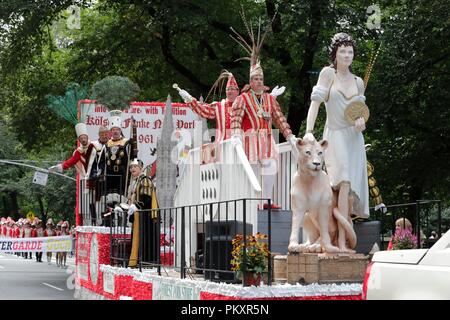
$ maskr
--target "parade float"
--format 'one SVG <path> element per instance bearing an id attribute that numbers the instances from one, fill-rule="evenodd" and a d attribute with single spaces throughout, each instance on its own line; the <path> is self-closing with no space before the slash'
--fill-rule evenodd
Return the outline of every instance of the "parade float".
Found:
<path id="1" fill-rule="evenodd" d="M 210 299 L 361 299 L 362 283 L 367 262 L 367 255 L 373 244 L 373 236 L 359 241 L 357 251 L 363 254 L 288 253 L 289 237 L 291 229 L 291 204 L 289 195 L 292 177 L 297 169 L 297 164 L 292 155 L 289 143 L 279 143 L 280 161 L 272 201 L 281 205 L 281 210 L 262 209 L 260 197 L 261 186 L 242 149 L 237 148 L 230 140 L 219 143 L 204 143 L 204 125 L 185 104 L 173 103 L 169 100 L 165 103 L 132 103 L 128 112 L 123 114 L 124 133 L 130 132 L 127 119 L 133 116 L 138 124 L 139 156 L 147 161 L 146 166 L 150 167 L 154 161 L 166 163 L 166 168 L 162 165 L 157 166 L 155 179 L 161 199 L 173 197 L 173 204 L 166 205 L 171 214 L 170 225 L 161 228 L 160 266 L 153 268 L 129 268 L 117 258 L 117 242 L 113 239 L 130 239 L 131 227 L 106 227 L 97 210 L 105 203 L 97 203 L 93 207 L 82 181 L 78 180 L 76 213 L 78 222 L 76 248 L 76 282 L 75 297 L 82 299 Z M 270 280 L 266 273 L 260 286 L 246 286 L 231 272 L 231 235 L 243 232 L 244 220 L 247 234 L 265 233 L 270 235 L 271 264 L 269 268 Z M 106 109 L 90 100 L 82 100 L 79 108 L 89 108 L 86 124 L 91 137 L 95 138 L 99 126 L 106 124 L 108 118 Z M 182 147 L 177 146 L 183 136 L 197 137 L 198 145 L 182 142 Z M 158 151 L 156 157 L 152 157 L 152 150 L 155 146 Z M 175 162 L 169 159 L 174 156 L 179 157 Z M 205 263 L 212 259 L 221 261 Z M 177 164 L 180 175 L 176 176 Z M 355 229 L 362 228 L 355 224 Z"/>
<path id="2" fill-rule="evenodd" d="M 355 83 L 357 93 L 349 99 L 332 85 L 341 81 L 335 74 L 347 72 L 352 60 L 345 59 L 342 51 L 354 48 L 354 41 L 347 34 L 336 34 L 332 41 L 334 66 L 324 68 L 311 96 L 311 109 L 317 109 L 322 101 L 327 105 L 335 105 L 326 129 L 328 141 L 317 142 L 313 135 L 315 116 L 308 116 L 307 133 L 303 139 L 295 138 L 275 98 L 285 90 L 277 87 L 269 94 L 263 83 L 263 75 L 259 54 L 265 34 L 249 35 L 252 41 L 250 45 L 237 33 L 237 40 L 250 56 L 250 84 L 232 97 L 231 91 L 239 88 L 231 72 L 222 72 L 217 81 L 227 78 L 227 98 L 219 102 L 205 104 L 174 84 L 185 104 L 172 103 L 170 95 L 165 103 L 132 103 L 122 111 L 110 110 L 96 101 L 86 100 L 79 101 L 79 113 L 85 115 L 84 119 L 90 139 L 94 141 L 101 126 L 114 126 L 135 144 L 124 154 L 116 143 L 107 153 L 107 163 L 117 173 L 125 155 L 142 159 L 144 163 L 133 160 L 130 165 L 140 166 L 140 176 L 152 178 L 148 188 L 155 188 L 158 205 L 135 207 L 134 202 L 118 195 L 115 200 L 103 193 L 101 184 L 94 187 L 85 179 L 77 179 L 76 297 L 82 299 L 185 299 L 189 300 L 244 299 L 360 299 L 370 252 L 379 243 L 379 222 L 367 220 L 369 187 L 367 169 L 372 180 L 373 167 L 367 162 L 361 133 L 369 116 L 363 93 L 367 81 L 355 76 L 348 78 Z M 205 119 L 201 120 L 193 111 L 205 118 L 216 119 L 216 133 L 207 133 Z M 277 143 L 277 132 L 271 130 L 274 125 L 288 142 Z M 264 239 L 261 254 L 252 249 L 260 239 Z M 129 181 L 127 166 L 122 177 L 126 191 Z M 342 138 L 332 132 L 344 129 L 348 131 Z M 333 163 L 333 170 L 322 171 L 326 163 Z M 366 221 L 355 224 L 352 218 L 360 216 Z M 108 190 L 107 176 L 103 191 Z M 256 136 L 248 136 L 247 132 L 256 132 Z M 353 168 L 358 175 L 347 172 Z M 155 229 L 145 229 L 146 223 Z M 155 246 L 155 236 L 160 242 Z M 128 219 L 131 213 L 134 222 Z"/>

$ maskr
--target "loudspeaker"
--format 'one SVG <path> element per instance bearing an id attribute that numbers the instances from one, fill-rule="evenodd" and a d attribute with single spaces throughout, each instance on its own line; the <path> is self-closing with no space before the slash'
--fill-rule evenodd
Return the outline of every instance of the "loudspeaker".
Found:
<path id="1" fill-rule="evenodd" d="M 212 222 L 206 222 L 205 242 L 204 255 L 204 259 L 203 261 L 205 269 L 213 269 L 219 271 L 205 271 L 205 279 L 213 281 L 236 282 L 235 273 L 231 271 L 232 247 L 232 241 L 236 234 L 243 234 L 243 223 L 234 221 L 214 221 Z M 252 234 L 252 225 L 248 223 L 246 225 L 246 234 L 248 235 Z"/>

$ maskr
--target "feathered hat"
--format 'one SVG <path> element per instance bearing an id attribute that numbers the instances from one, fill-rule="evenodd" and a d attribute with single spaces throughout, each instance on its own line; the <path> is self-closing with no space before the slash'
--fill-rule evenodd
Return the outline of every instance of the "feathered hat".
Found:
<path id="1" fill-rule="evenodd" d="M 222 70 L 219 76 L 211 88 L 205 100 L 208 100 L 212 93 L 213 98 L 213 100 L 216 95 L 217 91 L 222 92 L 223 87 L 225 80 L 226 79 L 227 79 L 226 88 L 235 88 L 239 91 L 239 87 L 235 78 L 233 74 L 230 72 L 226 70 Z"/>
<path id="2" fill-rule="evenodd" d="M 270 29 L 270 25 L 262 32 L 261 28 L 262 26 L 261 18 L 259 18 L 258 23 L 258 30 L 255 38 L 255 33 L 253 29 L 252 21 L 247 22 L 244 11 L 240 12 L 243 21 L 249 37 L 251 41 L 251 45 L 246 41 L 244 37 L 232 28 L 231 29 L 235 36 L 231 35 L 231 36 L 245 51 L 249 56 L 238 59 L 239 60 L 250 60 L 250 74 L 249 72 L 250 80 L 253 76 L 258 75 L 263 76 L 263 70 L 261 66 L 260 58 L 260 52 L 266 36 Z M 275 14 L 273 18 L 277 15 Z"/>

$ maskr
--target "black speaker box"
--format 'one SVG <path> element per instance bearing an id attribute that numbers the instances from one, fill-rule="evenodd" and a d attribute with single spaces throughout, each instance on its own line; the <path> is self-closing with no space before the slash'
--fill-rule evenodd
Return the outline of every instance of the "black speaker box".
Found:
<path id="1" fill-rule="evenodd" d="M 213 269 L 218 271 L 205 271 L 205 279 L 213 281 L 236 282 L 235 273 L 231 271 L 232 247 L 232 241 L 236 234 L 243 234 L 243 229 L 244 225 L 242 222 L 230 221 L 214 221 L 205 223 L 205 238 L 204 259 L 203 261 L 205 269 Z M 252 225 L 248 223 L 246 225 L 246 234 L 248 235 L 252 234 Z"/>

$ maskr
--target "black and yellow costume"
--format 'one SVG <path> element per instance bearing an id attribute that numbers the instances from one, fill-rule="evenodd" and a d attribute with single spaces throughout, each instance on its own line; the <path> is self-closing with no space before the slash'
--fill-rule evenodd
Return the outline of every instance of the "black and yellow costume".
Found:
<path id="1" fill-rule="evenodd" d="M 129 219 L 133 223 L 132 230 L 132 249 L 129 261 L 129 267 L 133 267 L 137 266 L 140 247 L 140 243 L 142 246 L 142 262 L 153 263 L 158 263 L 159 259 L 160 245 L 160 218 L 157 210 L 149 210 L 158 208 L 155 187 L 150 178 L 143 173 L 139 177 L 130 181 L 130 203 L 135 204 L 138 209 Z"/>

